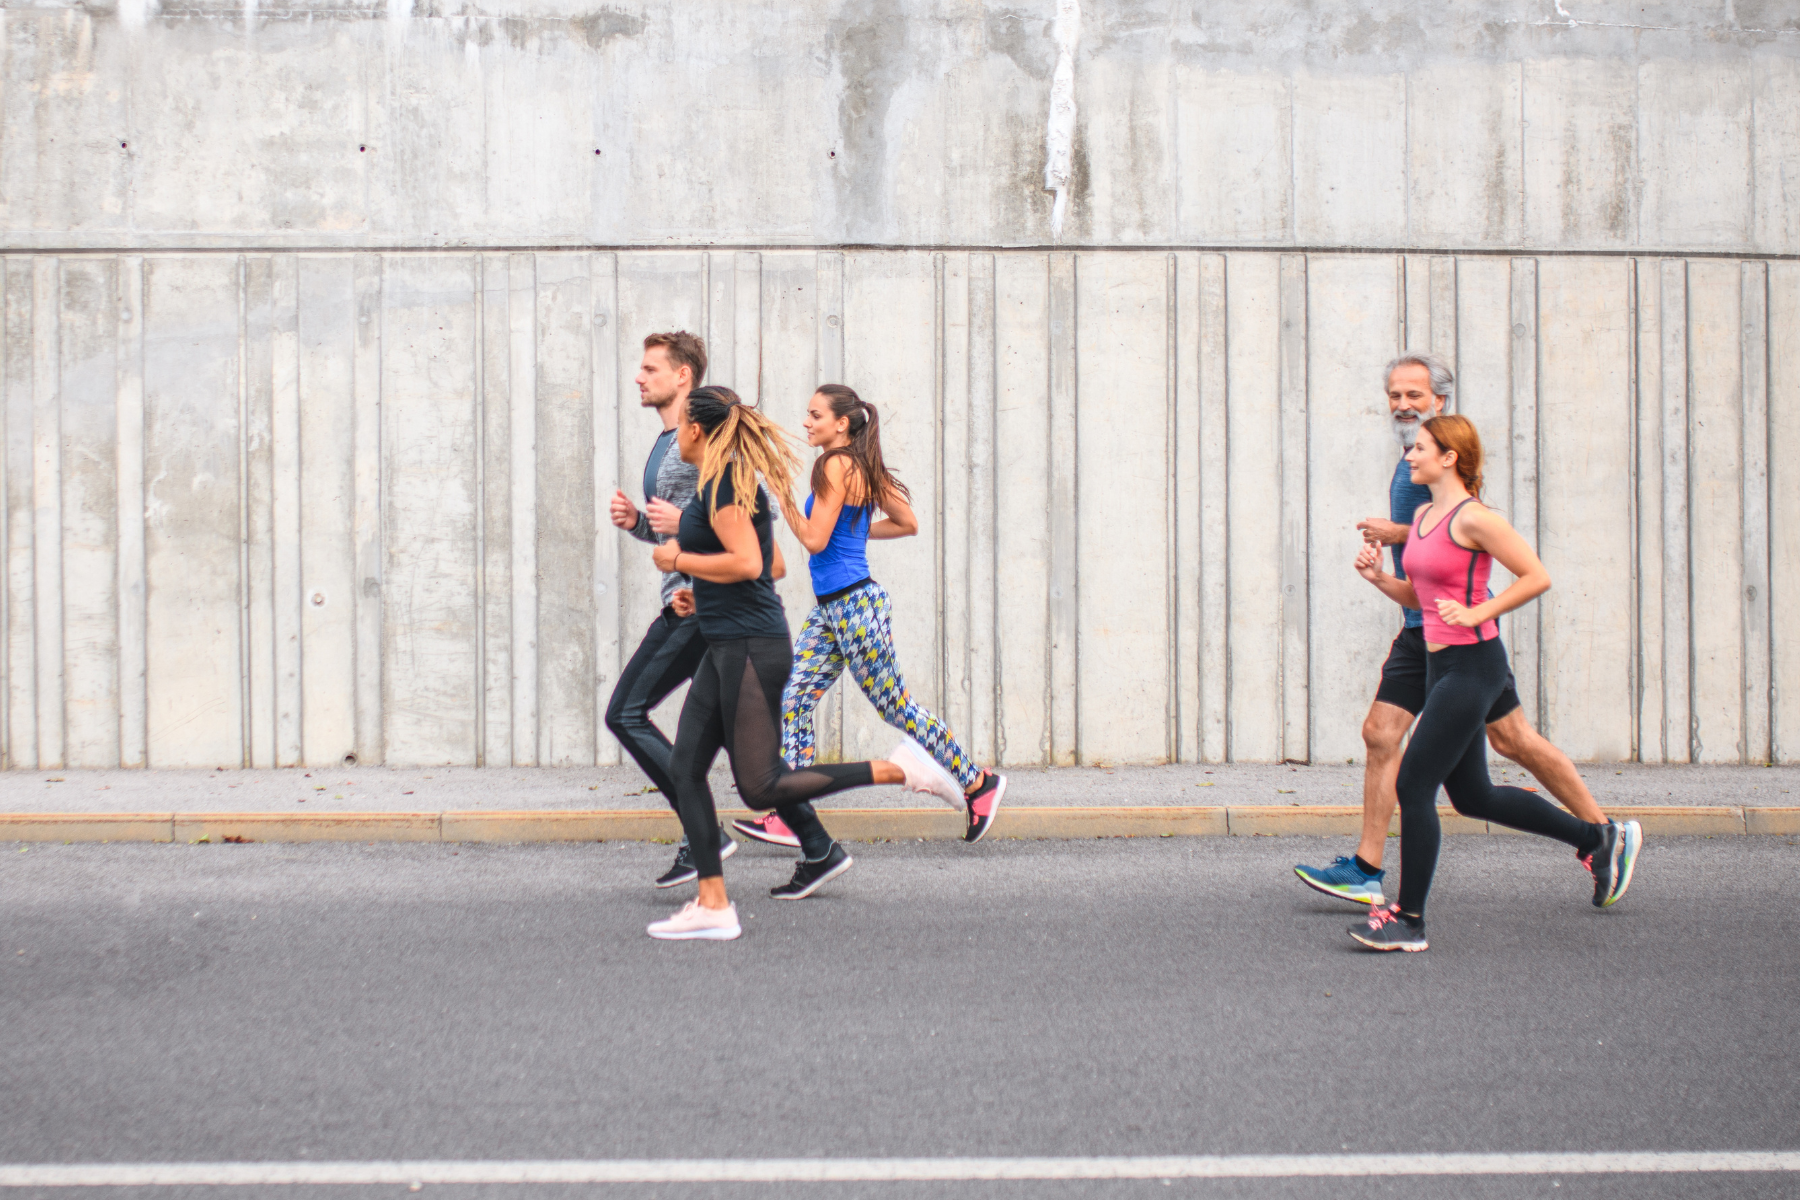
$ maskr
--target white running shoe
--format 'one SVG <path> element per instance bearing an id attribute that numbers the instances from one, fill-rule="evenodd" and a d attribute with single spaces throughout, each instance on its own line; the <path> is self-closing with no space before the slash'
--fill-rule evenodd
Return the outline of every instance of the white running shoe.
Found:
<path id="1" fill-rule="evenodd" d="M 741 935 L 742 929 L 734 903 L 722 909 L 703 908 L 696 899 L 686 904 L 671 917 L 650 924 L 646 929 L 650 937 L 665 940 L 733 940 Z"/>
<path id="2" fill-rule="evenodd" d="M 911 791 L 935 796 L 959 811 L 966 811 L 966 795 L 957 781 L 909 737 L 903 740 L 890 754 L 886 760 L 902 770 L 904 777 L 904 787 Z"/>

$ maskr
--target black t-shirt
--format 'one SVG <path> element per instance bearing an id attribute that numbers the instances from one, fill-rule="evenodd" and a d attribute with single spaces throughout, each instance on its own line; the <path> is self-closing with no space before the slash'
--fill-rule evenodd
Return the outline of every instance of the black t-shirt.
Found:
<path id="1" fill-rule="evenodd" d="M 761 550 L 762 570 L 758 578 L 726 584 L 712 582 L 696 577 L 692 579 L 697 618 L 702 635 L 711 641 L 755 637 L 789 637 L 784 607 L 773 586 L 773 519 L 766 496 L 759 487 L 751 517 Z M 682 552 L 702 555 L 722 553 L 726 550 L 711 526 L 712 495 L 716 487 L 720 510 L 735 503 L 735 493 L 728 473 L 716 481 L 703 485 L 683 510 L 678 537 Z"/>

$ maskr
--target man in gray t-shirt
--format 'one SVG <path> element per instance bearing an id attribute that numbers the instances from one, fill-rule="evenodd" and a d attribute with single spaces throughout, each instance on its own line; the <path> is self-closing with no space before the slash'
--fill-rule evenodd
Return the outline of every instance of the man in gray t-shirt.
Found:
<path id="1" fill-rule="evenodd" d="M 694 614 L 691 580 L 681 574 L 663 573 L 661 585 L 662 608 L 620 676 L 607 708 L 606 725 L 674 809 L 676 798 L 670 768 L 673 746 L 648 715 L 674 690 L 692 677 L 707 649 Z M 644 542 L 659 543 L 674 535 L 681 510 L 693 496 L 698 482 L 697 468 L 681 460 L 675 438 L 688 393 L 704 378 L 707 360 L 703 341 L 689 332 L 655 333 L 644 339 L 644 354 L 637 380 L 642 406 L 656 410 L 664 425 L 647 461 L 642 484 L 647 506 L 641 511 L 622 490 L 614 492 L 609 513 L 615 526 Z M 671 887 L 694 880 L 697 873 L 684 837 L 671 869 L 656 881 L 657 887 Z M 728 856 L 737 846 L 721 829 L 721 857 Z"/>

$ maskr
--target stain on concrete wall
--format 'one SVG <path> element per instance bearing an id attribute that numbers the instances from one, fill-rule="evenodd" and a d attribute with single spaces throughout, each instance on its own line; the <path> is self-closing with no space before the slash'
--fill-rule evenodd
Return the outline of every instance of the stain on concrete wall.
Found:
<path id="1" fill-rule="evenodd" d="M 1537 0 L 1455 0 L 1422 17 L 1416 5 L 1083 2 L 1068 69 L 1079 108 L 1069 137 L 1046 137 L 1059 68 L 1059 6 L 810 0 L 777 7 L 642 2 L 585 7 L 535 0 L 447 10 L 437 5 L 1 8 L 0 233 L 13 248 L 666 246 L 672 244 L 1038 246 L 1057 241 L 1050 188 L 1066 176 L 1064 231 L 1082 245 L 1799 252 L 1800 4 L 1647 6 L 1596 0 L 1560 8 Z"/>

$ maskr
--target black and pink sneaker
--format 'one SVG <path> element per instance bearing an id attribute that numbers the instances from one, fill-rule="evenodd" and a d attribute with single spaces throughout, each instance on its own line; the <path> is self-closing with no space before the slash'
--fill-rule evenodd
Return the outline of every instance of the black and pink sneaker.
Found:
<path id="1" fill-rule="evenodd" d="M 800 847 L 800 840 L 775 812 L 770 812 L 761 817 L 753 820 L 738 819 L 731 822 L 732 830 L 742 836 L 759 842 L 793 848 Z"/>
<path id="2" fill-rule="evenodd" d="M 1353 939 L 1371 950 L 1384 951 L 1420 952 L 1429 949 L 1423 918 L 1411 919 L 1402 916 L 1397 903 L 1388 905 L 1373 905 L 1367 919 L 1349 927 L 1348 932 Z"/>
<path id="3" fill-rule="evenodd" d="M 967 797 L 967 827 L 964 838 L 967 843 L 974 843 L 980 840 L 990 829 L 999 811 L 1007 784 L 1006 776 L 989 771 L 984 771 L 982 783 L 978 789 Z"/>

